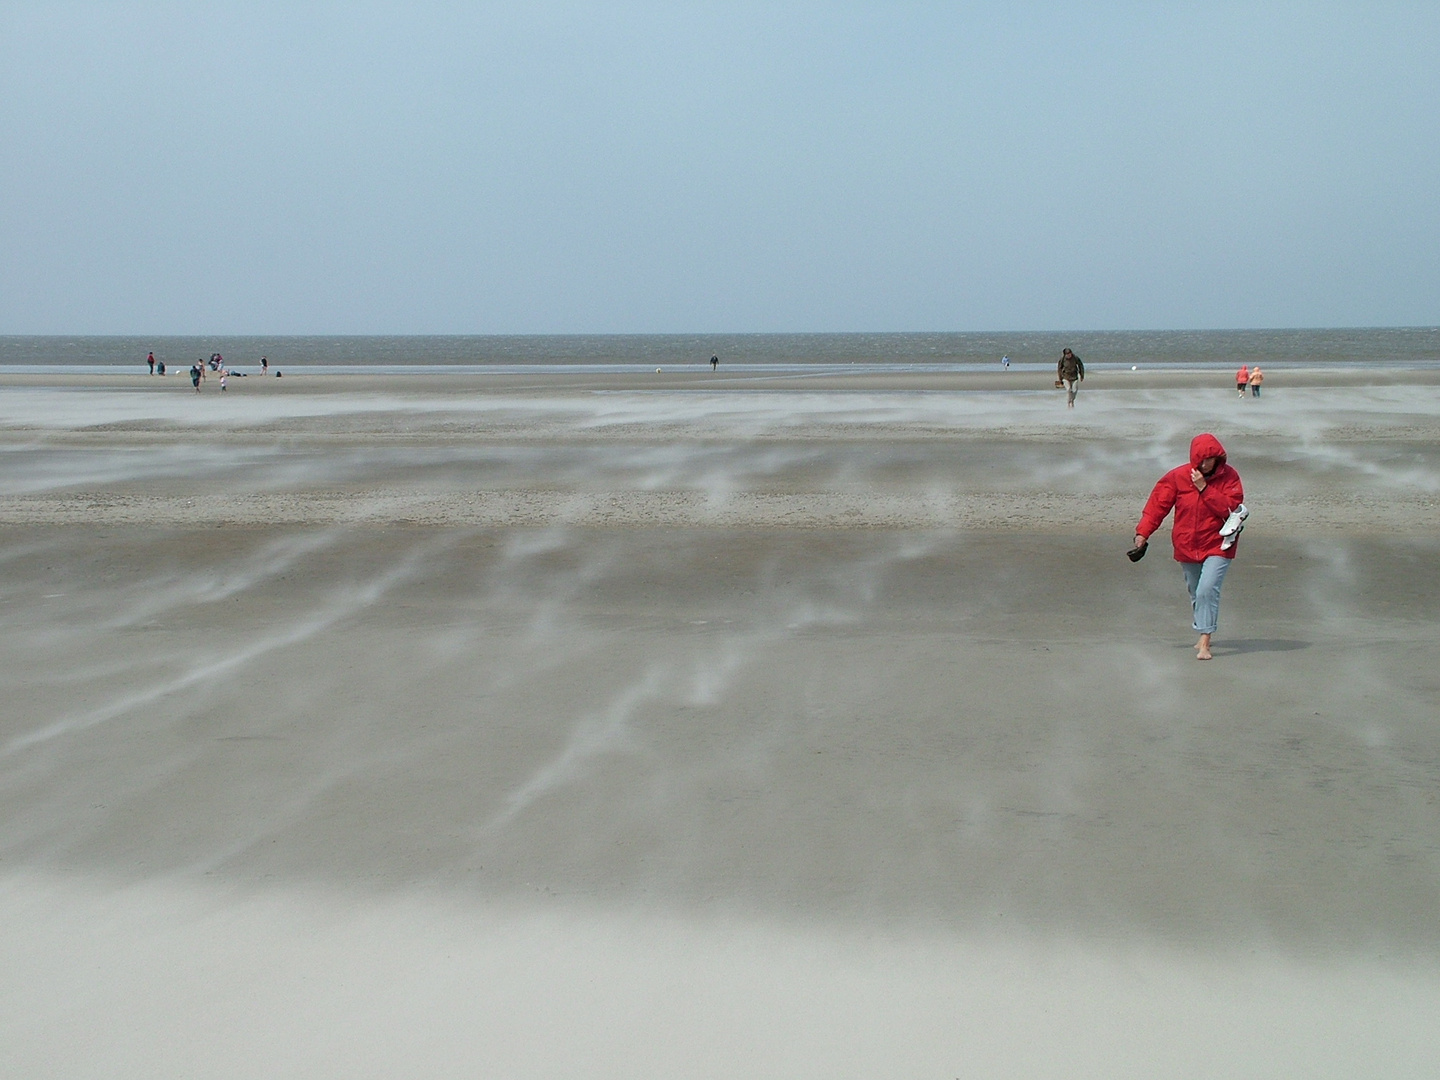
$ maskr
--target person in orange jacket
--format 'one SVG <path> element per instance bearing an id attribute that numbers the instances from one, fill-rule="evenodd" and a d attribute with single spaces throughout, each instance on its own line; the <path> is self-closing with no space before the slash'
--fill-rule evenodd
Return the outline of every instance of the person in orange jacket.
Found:
<path id="1" fill-rule="evenodd" d="M 1135 531 L 1132 562 L 1142 558 L 1150 537 L 1173 509 L 1172 540 L 1175 561 L 1179 562 L 1192 601 L 1193 627 L 1200 636 L 1196 645 L 1197 659 L 1211 660 L 1211 637 L 1217 628 L 1221 586 L 1237 550 L 1238 521 L 1231 524 L 1231 515 L 1245 516 L 1243 484 L 1237 471 L 1227 463 L 1226 449 L 1212 433 L 1201 433 L 1191 441 L 1189 463 L 1169 471 L 1154 485 Z"/>

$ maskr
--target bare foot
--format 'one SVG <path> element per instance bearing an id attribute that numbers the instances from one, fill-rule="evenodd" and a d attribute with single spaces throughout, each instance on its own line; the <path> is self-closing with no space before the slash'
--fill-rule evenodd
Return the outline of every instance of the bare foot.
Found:
<path id="1" fill-rule="evenodd" d="M 1197 660 L 1209 660 L 1213 658 L 1210 648 L 1210 634 L 1202 634 L 1195 647 L 1197 652 Z"/>

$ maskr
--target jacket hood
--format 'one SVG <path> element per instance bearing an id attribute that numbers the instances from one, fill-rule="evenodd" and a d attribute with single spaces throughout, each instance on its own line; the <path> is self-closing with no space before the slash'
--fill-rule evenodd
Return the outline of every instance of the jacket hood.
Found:
<path id="1" fill-rule="evenodd" d="M 1203 433 L 1193 438 L 1190 447 L 1190 458 L 1191 466 L 1197 468 L 1202 461 L 1210 457 L 1215 457 L 1219 459 L 1217 466 L 1226 464 L 1226 452 L 1222 444 L 1213 434 Z"/>

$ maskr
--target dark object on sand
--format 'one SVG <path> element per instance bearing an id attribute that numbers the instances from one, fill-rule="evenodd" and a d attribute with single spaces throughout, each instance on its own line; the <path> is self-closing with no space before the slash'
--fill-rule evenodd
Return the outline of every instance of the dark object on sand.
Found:
<path id="1" fill-rule="evenodd" d="M 1144 557 L 1148 548 L 1148 541 L 1127 551 L 1127 557 L 1133 562 L 1138 562 Z"/>

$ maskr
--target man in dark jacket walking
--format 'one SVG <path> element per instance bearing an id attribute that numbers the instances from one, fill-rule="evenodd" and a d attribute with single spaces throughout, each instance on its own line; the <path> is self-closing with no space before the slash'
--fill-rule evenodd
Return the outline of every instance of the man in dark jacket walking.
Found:
<path id="1" fill-rule="evenodd" d="M 1217 627 L 1221 585 L 1237 550 L 1236 539 L 1245 512 L 1243 487 L 1238 472 L 1227 463 L 1225 449 L 1213 434 L 1203 433 L 1192 439 L 1189 463 L 1165 473 L 1152 490 L 1137 525 L 1131 557 L 1135 562 L 1142 557 L 1152 535 L 1173 508 L 1172 541 L 1175 561 L 1179 562 L 1192 601 L 1193 629 L 1201 635 L 1196 645 L 1197 659 L 1211 660 L 1210 640 Z"/>
<path id="2" fill-rule="evenodd" d="M 1057 365 L 1057 380 L 1065 387 L 1067 394 L 1067 408 L 1073 408 L 1078 390 L 1078 384 L 1084 380 L 1084 366 L 1079 357 L 1074 354 L 1069 347 L 1063 349 L 1062 356 Z"/>

